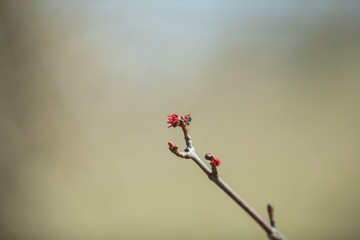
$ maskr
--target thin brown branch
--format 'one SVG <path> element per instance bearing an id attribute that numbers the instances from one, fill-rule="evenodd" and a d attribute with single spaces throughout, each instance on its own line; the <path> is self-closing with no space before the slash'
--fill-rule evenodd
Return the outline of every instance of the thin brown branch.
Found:
<path id="1" fill-rule="evenodd" d="M 191 119 L 190 114 L 186 116 L 181 116 L 181 120 L 176 122 L 177 118 L 173 117 L 176 120 L 171 120 L 169 115 L 169 123 L 174 127 L 179 126 L 182 128 L 185 138 L 186 146 L 185 152 L 178 151 L 178 146 L 169 141 L 169 149 L 177 156 L 181 158 L 191 158 L 202 170 L 209 178 L 212 181 L 219 187 L 242 208 L 259 224 L 266 233 L 271 240 L 286 240 L 286 239 L 275 226 L 275 222 L 273 216 L 273 208 L 268 204 L 268 210 L 270 218 L 270 224 L 261 217 L 254 209 L 231 188 L 225 181 L 220 178 L 218 170 L 218 166 L 220 165 L 220 160 L 213 155 L 209 153 L 205 154 L 205 159 L 210 160 L 211 170 L 209 168 L 197 155 L 193 146 L 191 137 L 189 133 L 189 126 Z"/>
<path id="2" fill-rule="evenodd" d="M 274 227 L 276 227 L 274 217 L 274 207 L 273 209 L 272 205 L 268 204 L 268 212 L 271 226 Z"/>
<path id="3" fill-rule="evenodd" d="M 182 128 L 184 135 L 185 141 L 188 149 L 189 148 L 193 148 L 191 136 L 189 135 L 188 126 L 183 126 Z"/>

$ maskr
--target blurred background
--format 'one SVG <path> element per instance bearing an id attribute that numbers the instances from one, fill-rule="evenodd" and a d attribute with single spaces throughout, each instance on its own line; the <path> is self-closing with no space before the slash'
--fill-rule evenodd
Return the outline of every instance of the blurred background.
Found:
<path id="1" fill-rule="evenodd" d="M 270 201 L 274 206 L 277 225 L 288 239 L 355 239 L 360 237 L 360 194 L 359 190 L 360 144 L 360 5 L 357 1 L 81 1 L 2 1 L 0 6 L 0 240 L 188 239 L 267 239 L 262 229 L 204 175 L 192 161 L 177 158 L 169 152 L 167 144 L 169 140 L 185 148 L 181 129 L 167 129 L 167 115 L 192 113 L 191 133 L 198 155 L 210 152 L 221 158 L 220 175 L 267 220 L 266 206 Z"/>

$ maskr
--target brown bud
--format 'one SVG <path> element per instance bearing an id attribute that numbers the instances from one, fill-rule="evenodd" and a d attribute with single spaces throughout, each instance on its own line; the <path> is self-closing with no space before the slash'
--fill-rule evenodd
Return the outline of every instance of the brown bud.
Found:
<path id="1" fill-rule="evenodd" d="M 177 145 L 176 145 L 170 141 L 168 142 L 169 148 L 174 149 L 172 148 L 177 148 Z"/>
<path id="2" fill-rule="evenodd" d="M 206 153 L 205 155 L 205 159 L 210 160 L 212 160 L 216 157 L 210 153 Z"/>
<path id="3" fill-rule="evenodd" d="M 273 214 L 274 210 L 273 206 L 269 204 L 268 205 L 268 212 L 271 214 Z"/>

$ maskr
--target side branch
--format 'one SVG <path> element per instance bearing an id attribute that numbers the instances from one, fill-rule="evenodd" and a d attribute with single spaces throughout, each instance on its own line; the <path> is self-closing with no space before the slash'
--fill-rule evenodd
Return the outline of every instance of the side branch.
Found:
<path id="1" fill-rule="evenodd" d="M 273 209 L 272 205 L 268 204 L 268 212 L 271 226 L 274 227 L 276 227 L 274 217 L 274 207 Z"/>
<path id="2" fill-rule="evenodd" d="M 178 150 L 178 146 L 173 143 L 170 141 L 168 142 L 169 148 L 169 150 L 175 154 L 177 156 L 181 158 L 189 158 L 191 157 L 189 153 L 190 152 L 181 152 Z"/>

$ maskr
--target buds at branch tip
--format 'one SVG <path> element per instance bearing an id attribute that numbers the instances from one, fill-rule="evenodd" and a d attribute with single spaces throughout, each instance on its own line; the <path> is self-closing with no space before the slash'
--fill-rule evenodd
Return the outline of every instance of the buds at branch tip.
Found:
<path id="1" fill-rule="evenodd" d="M 267 209 L 268 207 L 268 212 L 270 220 L 270 225 L 275 228 L 276 228 L 275 224 L 274 215 L 274 209 L 272 205 L 268 204 Z"/>
<path id="2" fill-rule="evenodd" d="M 191 121 L 192 120 L 191 113 L 185 116 L 181 116 L 181 120 L 183 120 L 183 124 L 185 125 L 189 125 L 189 124 Z"/>
<path id="3" fill-rule="evenodd" d="M 168 142 L 169 148 L 170 149 L 176 149 L 179 147 L 170 141 Z"/>
<path id="4" fill-rule="evenodd" d="M 175 114 L 173 114 L 168 116 L 168 121 L 167 123 L 171 125 L 167 128 L 174 127 L 174 128 L 178 126 L 184 127 L 189 125 L 192 119 L 191 114 L 189 114 L 185 116 L 181 115 L 179 118 L 179 115 Z"/>
<path id="5" fill-rule="evenodd" d="M 178 115 L 174 114 L 168 116 L 168 122 L 166 122 L 170 124 L 171 125 L 167 128 L 174 127 L 174 128 L 180 125 L 180 117 Z"/>
<path id="6" fill-rule="evenodd" d="M 272 205 L 270 204 L 268 204 L 267 208 L 268 206 L 268 210 L 269 214 L 273 215 L 274 209 Z"/>

